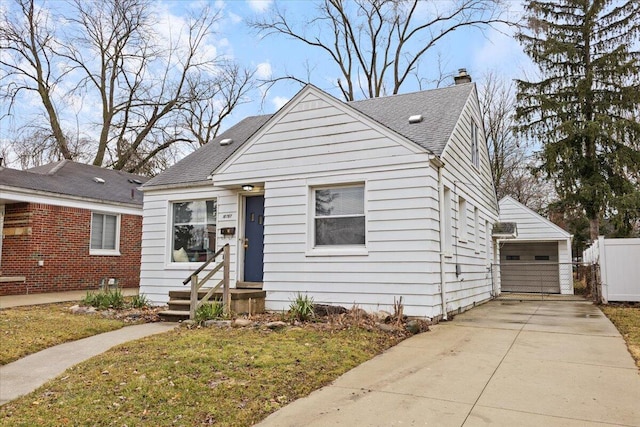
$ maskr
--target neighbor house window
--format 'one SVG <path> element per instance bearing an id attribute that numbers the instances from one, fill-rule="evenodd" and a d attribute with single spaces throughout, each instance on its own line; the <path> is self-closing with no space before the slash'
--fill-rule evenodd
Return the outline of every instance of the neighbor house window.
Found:
<path id="1" fill-rule="evenodd" d="M 215 200 L 199 200 L 193 201 L 176 202 L 172 204 L 172 226 L 171 237 L 172 245 L 171 262 L 203 262 L 215 251 L 216 235 L 216 217 L 217 212 Z"/>
<path id="2" fill-rule="evenodd" d="M 97 255 L 119 255 L 119 215 L 103 213 L 96 213 L 92 213 L 91 227 L 90 254 Z"/>
<path id="3" fill-rule="evenodd" d="M 364 185 L 350 186 L 314 189 L 313 196 L 315 206 L 314 211 L 314 242 L 316 247 L 327 246 L 335 246 L 356 245 L 365 246 L 365 222 L 364 199 Z"/>
<path id="4" fill-rule="evenodd" d="M 479 168 L 479 155 L 478 132 L 478 127 L 475 121 L 472 121 L 471 128 L 471 160 L 473 165 L 477 168 Z"/>

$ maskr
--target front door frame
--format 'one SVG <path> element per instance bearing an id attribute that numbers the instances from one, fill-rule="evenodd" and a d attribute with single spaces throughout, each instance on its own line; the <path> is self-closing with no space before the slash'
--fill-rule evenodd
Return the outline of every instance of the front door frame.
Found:
<path id="1" fill-rule="evenodd" d="M 245 256 L 244 243 L 246 236 L 246 204 L 247 198 L 251 197 L 262 196 L 264 200 L 264 192 L 247 192 L 239 194 L 239 222 L 238 227 L 241 232 L 238 235 L 238 240 L 237 242 L 238 248 L 237 252 L 238 256 L 238 264 L 237 273 L 238 281 L 245 281 Z M 263 256 L 264 254 L 264 248 L 263 250 Z M 264 260 L 263 265 L 264 267 Z"/>

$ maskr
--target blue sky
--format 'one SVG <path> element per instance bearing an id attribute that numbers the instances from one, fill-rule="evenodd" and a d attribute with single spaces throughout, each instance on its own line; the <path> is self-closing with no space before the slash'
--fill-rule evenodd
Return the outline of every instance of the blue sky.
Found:
<path id="1" fill-rule="evenodd" d="M 158 0 L 152 3 L 161 23 L 156 29 L 162 37 L 173 38 L 186 23 L 185 17 L 191 8 L 207 4 L 221 12 L 221 18 L 216 29 L 216 34 L 207 41 L 206 51 L 212 55 L 223 55 L 232 58 L 244 66 L 257 70 L 257 76 L 263 78 L 289 73 L 306 77 L 306 63 L 312 68 L 311 82 L 321 89 L 339 98 L 340 94 L 334 83 L 339 76 L 336 67 L 319 51 L 279 35 L 263 38 L 246 25 L 246 20 L 268 14 L 275 5 L 274 0 L 196 0 L 192 2 L 180 0 Z M 438 66 L 447 74 L 455 74 L 459 68 L 466 68 L 476 81 L 480 81 L 483 74 L 491 71 L 496 72 L 508 79 L 522 76 L 525 71 L 533 68 L 512 34 L 512 30 L 503 26 L 497 29 L 480 30 L 472 28 L 462 29 L 451 34 L 437 44 L 426 57 L 421 68 L 426 78 L 432 79 L 438 75 Z M 270 89 L 268 93 L 255 92 L 226 119 L 223 130 L 249 115 L 272 113 L 287 102 L 302 87 L 297 83 L 281 82 Z M 41 110 L 39 99 L 33 95 L 31 99 L 24 99 L 22 112 L 11 118 L 0 117 L 0 144 L 7 146 L 14 131 L 32 114 Z M 88 117 L 99 112 L 98 105 L 86 100 L 65 99 L 66 109 L 77 113 L 66 118 L 71 125 L 75 125 L 77 117 Z M 278 7 L 286 9 L 291 16 L 302 18 L 314 13 L 314 4 L 305 0 L 279 0 Z M 62 0 L 49 0 L 41 3 L 64 14 L 67 3 Z M 520 0 L 506 1 L 515 16 L 522 8 Z M 419 90 L 418 85 L 410 82 L 402 87 L 402 93 Z M 451 0 L 435 0 L 438 6 L 443 7 Z M 8 159 L 9 166 L 13 166 L 12 159 Z M 453 83 L 450 78 L 444 85 Z M 88 128 L 85 133 L 92 134 Z"/>

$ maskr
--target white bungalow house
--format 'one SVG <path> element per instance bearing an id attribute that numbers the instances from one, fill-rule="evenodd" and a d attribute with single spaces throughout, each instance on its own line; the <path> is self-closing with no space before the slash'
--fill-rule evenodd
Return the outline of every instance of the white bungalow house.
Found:
<path id="1" fill-rule="evenodd" d="M 515 223 L 517 227 L 517 237 L 507 240 L 498 240 L 499 245 L 500 287 L 502 292 L 574 294 L 573 283 L 571 241 L 571 235 L 560 227 L 518 202 L 509 195 L 499 201 L 500 213 L 499 218 L 501 222 Z"/>
<path id="2" fill-rule="evenodd" d="M 355 305 L 367 310 L 391 310 L 395 299 L 403 296 L 404 314 L 431 318 L 462 310 L 490 298 L 494 292 L 488 266 L 493 262 L 491 229 L 498 216 L 498 206 L 492 181 L 476 88 L 465 72 L 452 87 L 345 103 L 308 84 L 274 115 L 248 117 L 143 186 L 144 196 L 141 291 L 156 303 L 167 303 L 169 290 L 184 289 L 182 282 L 214 250 L 230 243 L 232 287 L 261 286 L 266 293 L 267 310 L 285 310 L 298 293 L 313 297 L 315 302 L 350 307 Z"/>

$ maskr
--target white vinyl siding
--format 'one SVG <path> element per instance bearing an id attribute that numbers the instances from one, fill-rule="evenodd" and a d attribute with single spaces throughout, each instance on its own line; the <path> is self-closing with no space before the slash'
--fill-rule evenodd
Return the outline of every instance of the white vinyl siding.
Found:
<path id="1" fill-rule="evenodd" d="M 461 197 L 466 201 L 467 209 L 478 208 L 478 221 L 483 224 L 486 220 L 490 227 L 497 221 L 498 209 L 492 178 L 487 148 L 482 130 L 478 125 L 481 119 L 475 90 L 468 100 L 446 147 L 441 158 L 444 163 L 443 178 L 446 186 L 452 189 L 454 201 Z M 491 276 L 487 267 L 492 255 L 485 255 L 491 252 L 491 239 L 469 228 L 473 227 L 469 213 L 467 213 L 467 232 L 473 231 L 480 242 L 472 245 L 455 241 L 451 258 L 446 258 L 447 300 L 447 310 L 452 311 L 470 306 L 475 302 L 489 299 L 492 293 Z M 472 159 L 471 153 L 476 153 L 473 140 L 477 140 L 477 166 L 469 167 Z M 459 236 L 463 234 L 459 224 L 454 222 L 454 235 Z M 456 265 L 462 274 L 456 276 Z M 478 243 L 480 250 L 476 250 Z"/>
<path id="2" fill-rule="evenodd" d="M 113 214 L 92 212 L 91 228 L 90 249 L 90 255 L 120 255 L 119 248 L 119 240 L 120 216 Z"/>

